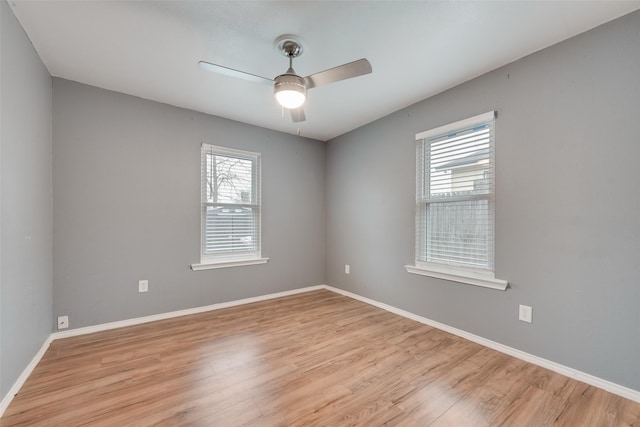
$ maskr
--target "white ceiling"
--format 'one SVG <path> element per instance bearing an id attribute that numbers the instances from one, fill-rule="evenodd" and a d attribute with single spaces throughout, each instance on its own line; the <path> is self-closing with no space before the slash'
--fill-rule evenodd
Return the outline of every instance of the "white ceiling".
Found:
<path id="1" fill-rule="evenodd" d="M 318 139 L 327 140 L 555 43 L 640 8 L 640 1 L 353 1 L 104 1 L 10 0 L 10 5 L 38 52 L 51 75 L 268 128 Z M 283 73 L 288 66 L 286 58 L 274 49 L 274 38 L 287 33 L 299 36 L 303 40 L 304 54 L 293 62 L 297 73 L 304 76 L 364 57 L 372 63 L 372 74 L 316 88 L 310 91 L 305 108 L 307 121 L 295 125 L 276 103 L 268 86 L 205 72 L 197 67 L 197 61 L 204 60 L 270 78 Z"/>

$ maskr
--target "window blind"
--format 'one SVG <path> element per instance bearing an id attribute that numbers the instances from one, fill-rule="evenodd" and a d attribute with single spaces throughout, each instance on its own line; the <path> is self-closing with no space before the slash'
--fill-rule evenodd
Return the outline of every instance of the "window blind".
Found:
<path id="1" fill-rule="evenodd" d="M 202 200 L 202 239 L 201 258 L 206 259 L 244 256 L 249 257 L 260 255 L 260 154 L 203 144 L 202 149 L 202 186 L 201 190 Z"/>
<path id="2" fill-rule="evenodd" d="M 416 176 L 416 226 L 417 230 L 416 247 L 416 263 L 436 263 L 482 270 L 493 270 L 494 225 L 494 113 L 492 112 L 417 135 Z"/>

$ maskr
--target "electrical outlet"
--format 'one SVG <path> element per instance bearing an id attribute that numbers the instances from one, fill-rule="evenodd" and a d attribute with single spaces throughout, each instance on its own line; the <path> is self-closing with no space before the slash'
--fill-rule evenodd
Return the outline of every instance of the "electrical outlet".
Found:
<path id="1" fill-rule="evenodd" d="M 65 329 L 69 327 L 69 320 L 68 316 L 59 316 L 57 320 L 57 328 L 58 330 L 63 329 Z"/>
<path id="2" fill-rule="evenodd" d="M 139 285 L 138 290 L 140 293 L 144 292 L 148 292 L 148 280 L 139 280 Z"/>
<path id="3" fill-rule="evenodd" d="M 345 264 L 345 274 L 350 274 L 350 266 L 349 264 Z"/>
<path id="4" fill-rule="evenodd" d="M 522 321 L 529 323 L 532 323 L 532 307 L 523 305 L 519 305 L 519 320 Z"/>

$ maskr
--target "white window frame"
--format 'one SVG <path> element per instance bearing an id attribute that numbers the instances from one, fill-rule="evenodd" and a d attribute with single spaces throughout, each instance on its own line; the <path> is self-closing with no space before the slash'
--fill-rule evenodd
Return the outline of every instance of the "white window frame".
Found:
<path id="1" fill-rule="evenodd" d="M 495 112 L 493 111 L 416 134 L 416 223 L 415 238 L 416 247 L 414 265 L 405 265 L 406 270 L 410 273 L 443 279 L 478 286 L 501 290 L 506 290 L 508 286 L 508 281 L 495 278 L 494 265 L 494 247 L 495 233 L 493 225 L 495 210 L 494 203 L 495 199 L 494 178 L 488 194 L 478 197 L 488 201 L 487 208 L 491 223 L 490 229 L 493 234 L 490 238 L 489 247 L 487 247 L 488 265 L 484 268 L 473 268 L 441 262 L 433 262 L 423 258 L 421 246 L 427 244 L 428 238 L 428 225 L 424 219 L 427 203 L 434 203 L 429 200 L 428 177 L 423 165 L 426 147 L 430 139 L 483 124 L 489 124 L 491 133 L 490 144 L 490 155 L 491 173 L 495 179 L 495 158 L 494 153 L 495 135 L 494 130 Z"/>
<path id="2" fill-rule="evenodd" d="M 263 264 L 270 259 L 261 257 L 261 154 L 257 153 L 203 143 L 201 147 L 201 205 L 201 224 L 200 263 L 191 265 L 191 269 L 195 271 L 221 268 Z M 253 250 L 216 253 L 208 253 L 206 249 L 207 230 L 206 223 L 207 207 L 215 206 L 231 206 L 239 208 L 249 208 L 257 212 L 257 219 L 254 226 L 257 237 L 257 249 Z M 207 201 L 207 156 L 212 154 L 252 161 L 252 199 L 241 203 L 211 203 Z"/>

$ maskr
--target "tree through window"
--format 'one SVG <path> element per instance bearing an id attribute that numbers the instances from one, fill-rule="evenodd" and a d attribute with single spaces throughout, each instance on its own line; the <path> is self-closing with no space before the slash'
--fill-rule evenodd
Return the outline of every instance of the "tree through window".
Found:
<path id="1" fill-rule="evenodd" d="M 260 154 L 204 144 L 202 148 L 202 234 L 201 263 L 230 260 L 260 258 Z"/>

